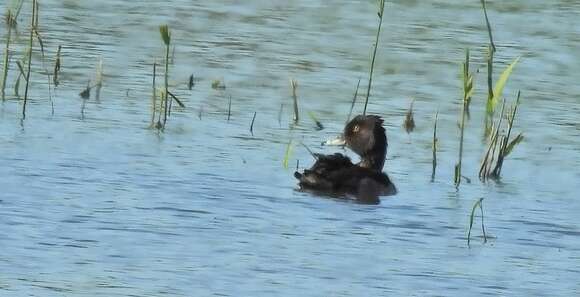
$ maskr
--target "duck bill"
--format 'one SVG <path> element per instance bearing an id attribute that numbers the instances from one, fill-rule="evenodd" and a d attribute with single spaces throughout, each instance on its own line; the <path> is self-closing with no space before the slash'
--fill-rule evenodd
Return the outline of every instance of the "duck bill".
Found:
<path id="1" fill-rule="evenodd" d="M 340 136 L 334 139 L 331 139 L 326 141 L 322 143 L 323 145 L 334 146 L 345 146 L 346 144 L 346 142 L 343 135 L 340 135 Z"/>

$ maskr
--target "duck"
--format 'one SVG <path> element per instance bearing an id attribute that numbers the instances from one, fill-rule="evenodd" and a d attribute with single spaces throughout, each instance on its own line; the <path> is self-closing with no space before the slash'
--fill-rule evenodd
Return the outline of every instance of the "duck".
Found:
<path id="1" fill-rule="evenodd" d="M 344 198 L 365 204 L 380 204 L 380 196 L 393 195 L 397 193 L 397 189 L 387 174 L 383 172 L 388 145 L 386 132 L 383 126 L 383 119 L 376 115 L 358 115 L 347 123 L 341 136 L 334 140 L 325 142 L 329 145 L 344 145 L 360 157 L 360 162 L 354 164 L 349 157 L 340 153 L 335 153 L 330 155 L 312 154 L 316 160 L 312 167 L 301 172 L 297 171 L 293 175 L 298 181 L 299 190 L 339 198 Z"/>

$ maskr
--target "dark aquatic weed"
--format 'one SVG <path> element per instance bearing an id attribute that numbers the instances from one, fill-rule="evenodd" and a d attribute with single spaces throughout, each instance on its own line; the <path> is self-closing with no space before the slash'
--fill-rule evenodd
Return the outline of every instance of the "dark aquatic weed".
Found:
<path id="1" fill-rule="evenodd" d="M 415 124 L 413 110 L 413 105 L 415 100 L 413 99 L 410 104 L 409 110 L 407 111 L 403 125 L 404 128 L 407 133 L 411 133 L 414 129 L 415 128 Z"/>
<path id="2" fill-rule="evenodd" d="M 256 118 L 257 112 L 254 112 L 252 120 L 250 126 L 250 131 L 252 136 L 254 135 L 253 131 L 254 123 Z"/>
<path id="3" fill-rule="evenodd" d="M 191 74 L 188 81 L 188 89 L 191 90 L 193 89 L 191 88 L 193 88 L 195 84 L 194 80 L 194 76 L 195 75 Z"/>
<path id="4" fill-rule="evenodd" d="M 297 88 L 298 84 L 296 80 L 295 79 L 291 79 L 290 82 L 292 93 L 293 103 L 294 111 L 293 120 L 294 124 L 297 124 L 299 120 L 298 97 L 297 99 Z"/>
<path id="5" fill-rule="evenodd" d="M 316 126 L 316 130 L 319 131 L 324 129 L 324 127 L 323 125 L 317 118 L 314 114 L 313 112 L 308 112 L 308 114 L 313 121 L 315 122 Z"/>
<path id="6" fill-rule="evenodd" d="M 61 51 L 62 47 L 60 44 L 57 49 L 55 60 L 55 63 L 53 71 L 53 83 L 55 87 L 59 87 L 58 86 L 60 82 L 59 80 L 59 76 L 61 69 Z"/>

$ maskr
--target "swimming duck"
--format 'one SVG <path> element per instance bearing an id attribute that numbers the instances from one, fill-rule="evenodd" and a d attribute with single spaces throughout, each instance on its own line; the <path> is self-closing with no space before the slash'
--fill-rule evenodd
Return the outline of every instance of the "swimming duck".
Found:
<path id="1" fill-rule="evenodd" d="M 382 118 L 375 115 L 359 115 L 351 120 L 345 127 L 342 136 L 338 139 L 326 143 L 333 145 L 345 145 L 359 156 L 362 160 L 355 165 L 346 155 L 338 153 L 331 155 L 314 154 L 316 161 L 310 169 L 306 169 L 301 173 L 297 171 L 293 174 L 299 181 L 299 186 L 302 190 L 339 197 L 353 198 L 357 202 L 368 204 L 376 204 L 380 203 L 379 196 L 396 194 L 396 188 L 387 175 L 382 172 L 388 144 Z"/>

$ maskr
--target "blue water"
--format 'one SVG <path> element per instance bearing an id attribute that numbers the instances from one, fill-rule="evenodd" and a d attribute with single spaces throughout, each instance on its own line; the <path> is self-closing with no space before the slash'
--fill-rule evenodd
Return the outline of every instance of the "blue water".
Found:
<path id="1" fill-rule="evenodd" d="M 368 111 L 384 117 L 390 140 L 386 170 L 398 187 L 399 195 L 384 198 L 379 206 L 361 205 L 297 192 L 293 171 L 298 159 L 302 168 L 314 162 L 299 141 L 318 152 L 331 153 L 340 149 L 320 147 L 320 142 L 341 132 L 359 76 L 364 87 L 377 22 L 374 1 L 298 1 L 266 3 L 259 1 L 200 3 L 185 1 L 45 1 L 40 2 L 40 27 L 45 49 L 45 66 L 35 46 L 27 120 L 21 121 L 22 102 L 13 95 L 16 67 L 12 62 L 6 101 L 0 103 L 0 296 L 500 296 L 571 296 L 580 295 L 580 240 L 578 186 L 580 178 L 580 91 L 578 71 L 580 64 L 580 5 L 573 1 L 490 2 L 488 7 L 497 46 L 496 75 L 517 56 L 522 56 L 504 92 L 510 103 L 519 89 L 523 96 L 514 130 L 526 138 L 507 159 L 499 182 L 480 183 L 477 174 L 484 151 L 483 126 L 486 92 L 485 51 L 487 35 L 479 1 L 388 2 Z M 187 108 L 174 110 L 163 133 L 149 128 L 152 64 L 163 61 L 163 47 L 157 26 L 169 23 L 176 52 L 170 70 L 170 86 Z M 477 82 L 466 132 L 463 172 L 472 182 L 463 182 L 458 191 L 453 184 L 453 168 L 458 156 L 458 128 L 461 90 L 457 72 L 466 47 L 471 49 Z M 93 81 L 99 58 L 103 59 L 105 78 L 100 100 L 88 99 L 82 116 L 80 94 L 89 79 Z M 27 2 L 19 19 L 19 37 L 11 49 L 14 61 L 23 57 L 30 14 Z M 482 197 L 488 243 L 483 243 L 480 216 L 476 217 L 469 249 L 466 239 L 472 203 Z M 46 73 L 52 71 L 57 45 L 63 45 L 61 84 L 49 94 Z M 434 114 L 439 109 L 437 178 L 431 183 L 431 145 Z M 293 129 L 289 79 L 297 79 L 301 122 Z M 413 97 L 417 129 L 408 135 L 401 126 Z M 292 138 L 294 145 L 288 170 L 282 165 L 287 144 Z M 309 110 L 323 123 L 326 129 L 316 132 Z M 225 82 L 226 90 L 211 89 L 214 78 Z M 186 88 L 190 73 L 197 79 L 193 91 Z M 227 105 L 232 96 L 232 116 L 227 122 Z M 252 136 L 249 129 L 254 111 L 256 115 Z M 3 24 L 0 40 L 4 46 L 6 31 Z M 281 122 L 277 117 L 283 103 Z"/>

